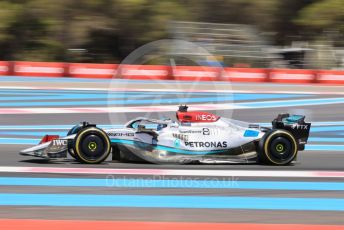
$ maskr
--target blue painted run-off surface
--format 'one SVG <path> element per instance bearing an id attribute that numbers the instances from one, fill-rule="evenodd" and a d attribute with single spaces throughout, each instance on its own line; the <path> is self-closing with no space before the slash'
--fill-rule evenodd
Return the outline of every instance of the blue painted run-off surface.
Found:
<path id="1" fill-rule="evenodd" d="M 228 180 L 176 180 L 162 180 L 158 178 L 154 180 L 150 179 L 122 179 L 111 176 L 106 179 L 91 179 L 69 178 L 39 178 L 17 177 L 0 177 L 0 186 L 45 186 L 78 187 L 119 187 L 142 188 L 169 188 L 192 189 L 241 189 L 274 190 L 290 190 L 325 191 L 344 191 L 344 182 L 292 182 L 270 181 L 240 181 L 229 178 Z"/>
<path id="2" fill-rule="evenodd" d="M 154 208 L 191 208 L 214 209 L 238 209 L 283 210 L 296 210 L 319 211 L 344 211 L 344 199 L 316 198 L 273 198 L 251 197 L 206 196 L 173 196 L 151 195 L 96 195 L 74 194 L 16 194 L 2 193 L 0 196 L 0 205 L 21 206 L 62 206 L 85 207 L 131 207 Z"/>
<path id="3" fill-rule="evenodd" d="M 311 95 L 288 94 L 244 93 L 227 93 L 197 92 L 142 92 L 132 91 L 118 92 L 96 91 L 92 90 L 88 91 L 72 90 L 41 90 L 9 89 L 3 89 L 0 93 L 0 106 L 4 107 L 45 106 L 71 106 L 92 105 L 96 106 L 115 105 L 151 104 L 152 100 L 161 104 L 177 103 L 195 103 L 218 102 L 225 102 L 249 100 L 252 101 L 274 99 L 284 99 L 310 96 Z"/>

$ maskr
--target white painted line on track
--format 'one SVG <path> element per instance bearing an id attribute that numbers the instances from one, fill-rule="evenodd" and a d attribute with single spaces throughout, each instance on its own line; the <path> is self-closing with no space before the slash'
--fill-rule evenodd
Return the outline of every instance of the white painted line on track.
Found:
<path id="1" fill-rule="evenodd" d="M 91 87 L 93 88 L 85 87 L 41 87 L 19 86 L 0 86 L 0 89 L 16 89 L 39 90 L 69 90 L 92 91 L 117 91 L 122 92 L 133 91 L 156 92 L 183 92 L 187 93 L 192 92 L 198 92 L 221 93 L 256 93 L 279 94 L 299 94 L 303 95 L 307 94 L 320 95 L 344 95 L 344 92 L 322 91 L 302 91 L 280 90 L 257 90 L 259 89 L 251 90 L 236 90 L 231 88 L 223 90 L 224 89 L 205 90 L 207 89 L 195 89 L 191 90 L 185 89 L 167 89 L 162 88 L 158 89 L 154 88 L 117 88 L 97 87 L 99 88 Z"/>
<path id="2" fill-rule="evenodd" d="M 52 108 L 0 108 L 0 114 L 60 114 L 83 113 L 127 113 L 150 112 L 161 112 L 176 111 L 177 105 L 169 105 L 165 106 L 136 106 L 132 107 L 128 106 L 116 107 L 66 107 L 62 108 L 58 107 Z M 194 104 L 190 107 L 189 111 L 198 110 L 220 110 L 239 109 L 244 107 L 233 104 Z"/>
<path id="3" fill-rule="evenodd" d="M 82 113 L 124 113 L 152 112 L 162 112 L 175 111 L 178 106 L 177 104 L 175 105 L 167 105 L 145 106 L 139 106 L 97 107 L 61 107 L 47 108 L 41 107 L 19 108 L 0 108 L 0 114 L 59 114 Z M 267 108 L 290 107 L 319 105 L 338 104 L 344 104 L 344 98 L 335 98 L 321 99 L 317 98 L 315 99 L 307 99 L 285 100 L 278 100 L 266 101 L 233 103 L 205 104 L 190 104 L 190 111 L 205 110 L 223 110 L 244 109 Z"/>
<path id="4" fill-rule="evenodd" d="M 46 167 L 14 167 L 0 166 L 0 172 L 13 173 L 40 173 L 63 174 L 79 174 L 124 175 L 149 175 L 154 176 L 158 175 L 163 176 L 200 176 L 204 177 L 208 176 L 213 177 L 259 177 L 282 178 L 344 178 L 344 171 L 299 171 L 261 170 L 191 170 L 169 169 L 120 169 L 98 168 L 68 168 Z"/>
<path id="5" fill-rule="evenodd" d="M 68 130 L 76 124 L 62 124 L 54 125 L 38 124 L 36 125 L 0 125 L 0 130 Z M 344 126 L 344 121 L 329 121 L 323 122 L 311 121 L 312 125 L 312 127 L 333 126 Z M 120 128 L 124 127 L 124 124 L 98 124 L 99 127 L 108 128 Z M 264 123 L 256 123 L 262 126 L 266 126 L 270 127 L 271 126 L 271 122 L 268 122 Z"/>

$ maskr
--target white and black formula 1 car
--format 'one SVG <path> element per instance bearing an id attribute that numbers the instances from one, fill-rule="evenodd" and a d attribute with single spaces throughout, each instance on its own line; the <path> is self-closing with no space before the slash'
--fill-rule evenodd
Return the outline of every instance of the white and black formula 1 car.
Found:
<path id="1" fill-rule="evenodd" d="M 38 145 L 21 151 L 21 155 L 35 156 L 49 159 L 64 158 L 69 154 L 77 160 L 83 163 L 94 164 L 104 162 L 112 152 L 112 160 L 126 161 L 142 161 L 156 163 L 174 163 L 178 164 L 199 163 L 207 163 L 211 164 L 222 163 L 257 163 L 277 165 L 285 165 L 295 161 L 298 151 L 304 150 L 309 134 L 311 124 L 304 121 L 306 116 L 282 114 L 272 121 L 272 128 L 262 127 L 257 125 L 220 117 L 207 112 L 187 111 L 188 106 L 180 106 L 177 112 L 177 121 L 167 120 L 158 120 L 140 117 L 130 121 L 122 128 L 115 128 L 103 130 L 95 125 L 84 122 L 72 128 L 65 137 L 61 138 L 57 136 L 46 135 Z"/>

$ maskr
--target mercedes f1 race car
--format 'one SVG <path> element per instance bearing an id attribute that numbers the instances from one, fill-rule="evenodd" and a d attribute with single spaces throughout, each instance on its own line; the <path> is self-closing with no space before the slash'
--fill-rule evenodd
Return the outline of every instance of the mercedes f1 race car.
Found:
<path id="1" fill-rule="evenodd" d="M 68 154 L 82 163 L 95 164 L 105 161 L 111 153 L 113 160 L 124 161 L 140 161 L 156 163 L 175 163 L 179 164 L 202 163 L 216 164 L 221 163 L 256 163 L 278 165 L 286 165 L 296 160 L 298 151 L 304 150 L 309 134 L 311 123 L 305 123 L 305 116 L 297 115 L 281 114 L 273 120 L 271 128 L 220 117 L 207 112 L 188 111 L 188 106 L 180 106 L 176 114 L 177 122 L 169 119 L 158 120 L 140 117 L 130 121 L 122 128 L 102 129 L 93 124 L 84 122 L 72 128 L 65 137 L 46 135 L 38 145 L 21 151 L 21 155 L 40 157 L 49 159 L 66 158 Z"/>

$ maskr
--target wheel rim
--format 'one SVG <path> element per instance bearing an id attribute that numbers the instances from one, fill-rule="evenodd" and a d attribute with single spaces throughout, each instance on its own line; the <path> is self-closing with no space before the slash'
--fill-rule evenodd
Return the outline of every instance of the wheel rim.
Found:
<path id="1" fill-rule="evenodd" d="M 285 145 L 281 143 L 280 143 L 278 144 L 277 144 L 275 148 L 278 153 L 282 153 L 284 151 L 285 147 Z"/>
<path id="2" fill-rule="evenodd" d="M 88 147 L 89 150 L 92 151 L 96 151 L 97 147 L 97 143 L 95 142 L 89 142 Z"/>
<path id="3" fill-rule="evenodd" d="M 277 137 L 271 140 L 270 149 L 269 147 L 270 153 L 270 155 L 273 160 L 277 162 L 283 162 L 288 161 L 292 158 L 294 157 L 295 148 L 292 143 L 288 138 L 281 136 L 279 137 Z"/>
<path id="4" fill-rule="evenodd" d="M 87 159 L 88 160 L 96 160 L 100 158 L 104 155 L 106 149 L 105 148 L 105 140 L 101 137 L 95 134 L 91 134 L 93 133 L 86 135 L 82 138 L 80 145 L 81 143 L 81 151 L 83 155 L 83 157 Z"/>

